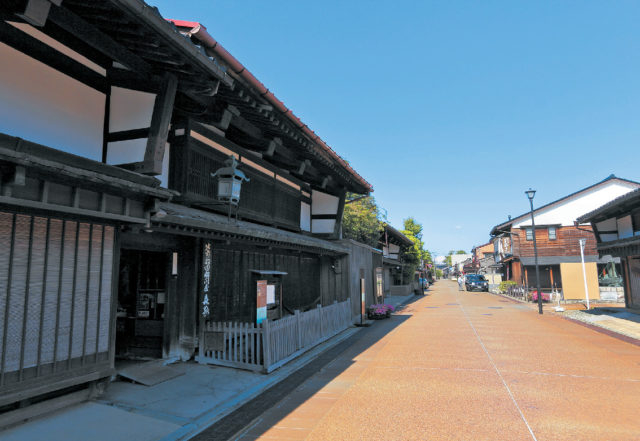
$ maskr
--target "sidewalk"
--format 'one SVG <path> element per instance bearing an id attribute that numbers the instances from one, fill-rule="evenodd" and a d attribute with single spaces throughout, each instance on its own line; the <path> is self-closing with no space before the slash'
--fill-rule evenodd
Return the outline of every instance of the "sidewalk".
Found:
<path id="1" fill-rule="evenodd" d="M 626 341 L 636 342 L 634 343 L 640 346 L 640 311 L 628 309 L 621 304 L 617 303 L 605 304 L 595 304 L 590 310 L 586 310 L 586 306 L 580 303 L 566 304 L 559 305 L 566 310 L 559 313 L 555 311 L 556 303 L 551 302 L 543 304 L 543 313 L 558 315 L 566 319 L 583 323 L 595 330 L 604 330 L 607 334 L 621 338 Z M 537 304 L 530 302 L 526 302 L 501 294 L 492 293 L 527 306 L 537 310 Z"/>
<path id="2" fill-rule="evenodd" d="M 606 330 L 612 333 L 618 334 L 635 340 L 636 344 L 640 345 L 640 311 L 635 311 L 619 306 L 615 307 L 607 306 L 597 306 L 589 310 L 568 310 L 563 313 L 557 313 L 568 319 L 577 321 Z"/>
<path id="3" fill-rule="evenodd" d="M 69 407 L 0 432 L 0 440 L 5 441 L 107 441 L 122 440 L 153 441 L 157 440 L 168 441 L 187 440 L 245 403 L 286 378 L 309 363 L 324 352 L 358 332 L 360 328 L 349 328 L 333 338 L 321 344 L 284 366 L 268 375 L 224 367 L 210 366 L 189 362 L 171 364 L 167 367 L 179 373 L 177 377 L 150 387 L 120 380 L 112 382 L 105 393 L 98 399 Z"/>

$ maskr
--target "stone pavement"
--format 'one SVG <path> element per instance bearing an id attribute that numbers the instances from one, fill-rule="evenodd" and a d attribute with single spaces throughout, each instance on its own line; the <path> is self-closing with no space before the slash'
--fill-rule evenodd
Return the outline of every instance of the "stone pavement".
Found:
<path id="1" fill-rule="evenodd" d="M 327 350 L 358 332 L 360 328 L 349 328 L 341 334 L 309 351 L 300 357 L 268 375 L 235 369 L 202 365 L 192 362 L 171 364 L 168 368 L 179 371 L 182 375 L 151 387 L 120 381 L 113 382 L 102 397 L 96 400 L 75 405 L 27 422 L 0 432 L 0 441 L 106 441 L 125 440 L 148 441 L 168 441 L 188 439 L 222 418 L 234 410 L 293 374 Z"/>
<path id="2" fill-rule="evenodd" d="M 640 432 L 638 405 L 640 394 L 640 349 L 636 346 L 592 330 L 554 314 L 539 315 L 530 306 L 485 293 L 458 292 L 455 282 L 440 282 L 434 286 L 432 294 L 407 305 L 400 313 L 361 332 L 353 345 L 275 405 L 269 407 L 233 439 L 242 440 L 361 440 L 366 439 L 411 440 L 638 440 Z"/>
<path id="3" fill-rule="evenodd" d="M 564 317 L 592 325 L 635 340 L 640 346 L 640 311 L 633 311 L 620 307 L 598 307 L 587 310 L 570 310 L 560 314 Z"/>

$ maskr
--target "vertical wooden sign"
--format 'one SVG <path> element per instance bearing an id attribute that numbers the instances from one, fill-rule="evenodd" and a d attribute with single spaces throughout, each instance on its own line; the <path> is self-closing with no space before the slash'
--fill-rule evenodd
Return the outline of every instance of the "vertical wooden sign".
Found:
<path id="1" fill-rule="evenodd" d="M 376 270 L 376 294 L 379 300 L 377 301 L 382 302 L 383 292 L 383 270 L 381 267 L 377 267 Z"/>
<path id="2" fill-rule="evenodd" d="M 257 300 L 256 304 L 257 308 L 256 319 L 256 323 L 259 324 L 267 318 L 267 280 L 257 280 Z"/>
<path id="3" fill-rule="evenodd" d="M 208 295 L 210 291 L 212 256 L 212 245 L 210 241 L 205 241 L 203 247 L 202 270 L 202 289 L 203 293 L 202 310 L 202 318 L 208 319 L 210 315 L 210 309 L 209 305 L 210 303 Z"/>

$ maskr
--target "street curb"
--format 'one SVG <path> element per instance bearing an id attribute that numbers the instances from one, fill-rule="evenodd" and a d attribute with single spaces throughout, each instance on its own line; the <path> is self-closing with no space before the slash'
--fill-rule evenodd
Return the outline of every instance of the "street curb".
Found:
<path id="1" fill-rule="evenodd" d="M 562 318 L 595 331 L 609 336 L 628 343 L 638 346 L 640 346 L 640 340 L 611 330 L 603 327 L 588 323 L 584 322 L 580 320 L 560 315 L 558 315 Z"/>

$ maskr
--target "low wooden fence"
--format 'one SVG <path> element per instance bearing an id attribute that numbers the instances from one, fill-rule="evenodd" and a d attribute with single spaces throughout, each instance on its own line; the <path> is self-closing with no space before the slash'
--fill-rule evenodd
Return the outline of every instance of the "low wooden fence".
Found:
<path id="1" fill-rule="evenodd" d="M 198 362 L 203 363 L 266 372 L 271 372 L 313 347 L 337 334 L 351 325 L 350 300 L 324 307 L 320 306 L 307 312 L 296 311 L 295 314 L 275 321 L 263 321 L 261 325 L 245 323 L 219 322 L 206 322 L 200 340 Z"/>
<path id="2" fill-rule="evenodd" d="M 526 287 L 518 285 L 511 285 L 507 287 L 507 291 L 506 294 L 511 297 L 522 300 L 528 300 L 528 290 Z"/>

